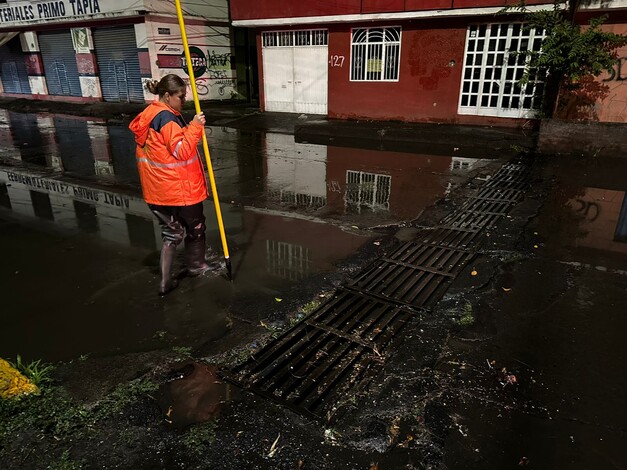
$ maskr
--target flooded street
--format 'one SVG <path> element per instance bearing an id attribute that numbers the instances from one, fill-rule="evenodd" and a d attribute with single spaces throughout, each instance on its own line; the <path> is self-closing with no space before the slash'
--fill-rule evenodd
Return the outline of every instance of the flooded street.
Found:
<path id="1" fill-rule="evenodd" d="M 490 283 L 478 292 L 463 295 L 471 304 L 476 317 L 475 323 L 451 341 L 439 362 L 439 370 L 453 379 L 455 391 L 448 396 L 454 402 L 452 430 L 443 451 L 447 468 L 515 468 L 554 469 L 627 468 L 627 458 L 622 450 L 627 434 L 627 379 L 620 372 L 627 356 L 624 335 L 627 324 L 625 297 L 627 290 L 627 172 L 625 159 L 605 160 L 554 157 L 551 162 L 539 162 L 537 177 L 545 181 L 554 180 L 543 207 L 535 214 L 542 195 L 537 191 L 520 211 L 522 218 L 531 217 L 517 246 L 520 254 L 499 254 L 500 265 Z M 490 269 L 494 259 L 476 270 Z M 511 373 L 517 379 L 515 384 L 506 382 Z"/>
<path id="2" fill-rule="evenodd" d="M 177 258 L 181 286 L 162 299 L 157 295 L 160 228 L 141 197 L 132 137 L 124 122 L 64 115 L 28 114 L 0 110 L 0 242 L 5 247 L 0 277 L 4 301 L 0 357 L 59 363 L 58 383 L 89 407 L 50 413 L 58 420 L 40 435 L 41 449 L 58 451 L 70 441 L 74 458 L 91 468 L 472 469 L 554 469 L 627 468 L 622 446 L 627 436 L 627 380 L 621 370 L 627 356 L 623 338 L 627 323 L 624 297 L 627 290 L 627 160 L 525 155 L 509 162 L 498 149 L 482 158 L 384 151 L 366 148 L 298 143 L 291 134 L 216 126 L 206 128 L 234 274 L 232 283 L 225 274 L 213 200 L 205 201 L 208 260 L 217 267 L 213 273 L 195 278 L 185 277 L 182 249 Z M 98 416 L 112 391 L 126 408 L 75 432 L 61 417 Z M 11 468 L 46 468 L 47 460 L 12 443 Z M 324 401 L 320 414 L 304 414 L 296 401 L 299 389 L 308 402 Z M 121 400 L 117 385 L 142 389 L 135 402 Z M 415 285 L 426 286 L 436 278 L 438 283 L 411 297 Z M 343 389 L 342 377 L 363 387 Z M 397 275 L 400 298 L 390 297 Z M 256 385 L 259 377 L 268 377 L 267 389 Z M 328 372 L 315 369 L 328 360 Z"/>
<path id="3" fill-rule="evenodd" d="M 0 216 L 2 245 L 9 248 L 2 266 L 2 286 L 13 294 L 5 300 L 6 321 L 0 337 L 0 356 L 11 357 L 18 353 L 29 359 L 66 360 L 90 354 L 100 355 L 158 348 L 167 344 L 194 347 L 226 334 L 230 322 L 228 315 L 233 303 L 254 302 L 254 298 L 273 302 L 289 288 L 313 276 L 333 271 L 335 264 L 352 255 L 377 236 L 367 228 L 395 224 L 417 218 L 425 208 L 444 197 L 469 169 L 482 166 L 481 160 L 396 153 L 295 143 L 292 135 L 248 132 L 216 127 L 207 130 L 235 277 L 233 284 L 222 274 L 184 281 L 179 289 L 163 300 L 156 296 L 158 254 L 161 244 L 159 226 L 141 197 L 132 135 L 123 124 L 70 116 L 24 114 L 2 110 L 0 117 L 1 157 L 0 176 Z M 205 201 L 210 259 L 221 262 L 221 245 L 212 201 Z"/>

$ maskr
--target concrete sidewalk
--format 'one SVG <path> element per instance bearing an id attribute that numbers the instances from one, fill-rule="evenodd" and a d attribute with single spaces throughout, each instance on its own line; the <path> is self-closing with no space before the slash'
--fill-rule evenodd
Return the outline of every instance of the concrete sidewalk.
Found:
<path id="1" fill-rule="evenodd" d="M 231 101 L 205 101 L 200 104 L 210 126 L 221 126 L 250 131 L 292 134 L 298 142 L 338 146 L 386 150 L 412 153 L 475 156 L 485 158 L 516 154 L 519 150 L 535 148 L 538 133 L 532 129 L 514 129 L 484 126 L 468 126 L 432 123 L 414 123 L 375 121 L 355 121 L 327 119 L 325 115 L 312 115 L 293 113 L 262 112 L 255 104 Z M 75 103 L 7 98 L 0 98 L 0 107 L 11 111 L 30 113 L 52 113 L 94 117 L 105 119 L 129 121 L 146 107 L 146 103 Z M 187 103 L 184 113 L 188 119 L 194 112 L 193 103 Z"/>

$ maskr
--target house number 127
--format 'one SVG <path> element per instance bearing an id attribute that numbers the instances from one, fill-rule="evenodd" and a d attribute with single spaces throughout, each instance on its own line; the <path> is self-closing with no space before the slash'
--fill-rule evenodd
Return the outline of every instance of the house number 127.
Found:
<path id="1" fill-rule="evenodd" d="M 342 67 L 345 59 L 345 56 L 336 55 L 332 55 L 330 58 L 329 63 L 331 67 Z"/>

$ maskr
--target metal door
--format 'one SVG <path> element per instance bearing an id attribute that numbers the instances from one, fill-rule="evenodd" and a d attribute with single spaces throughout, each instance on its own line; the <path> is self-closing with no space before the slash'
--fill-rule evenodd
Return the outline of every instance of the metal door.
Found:
<path id="1" fill-rule="evenodd" d="M 0 75 L 5 93 L 30 94 L 31 92 L 26 65 L 25 58 L 22 52 L 19 37 L 16 37 L 0 48 Z"/>
<path id="2" fill-rule="evenodd" d="M 270 49 L 264 49 L 263 54 L 265 104 L 265 111 L 282 112 L 294 112 L 294 62 L 293 58 L 294 54 L 293 48 L 272 48 Z"/>
<path id="3" fill-rule="evenodd" d="M 321 114 L 327 114 L 328 74 L 328 49 L 325 45 L 315 47 L 301 47 L 293 49 L 294 55 L 294 111 L 298 113 Z"/>
<path id="4" fill-rule="evenodd" d="M 48 95 L 77 96 L 82 96 L 81 88 L 75 53 L 69 29 L 65 31 L 40 33 L 38 37 L 44 68 L 48 91 Z"/>
<path id="5" fill-rule="evenodd" d="M 262 32 L 262 51 L 265 99 L 265 111 L 327 114 L 328 78 L 328 34 L 326 30 L 306 30 L 300 31 Z"/>
<path id="6" fill-rule="evenodd" d="M 96 57 L 100 73 L 101 87 L 104 101 L 115 102 L 144 102 L 144 95 L 142 86 L 141 75 L 134 28 L 133 26 L 114 28 L 94 28 L 93 34 Z"/>

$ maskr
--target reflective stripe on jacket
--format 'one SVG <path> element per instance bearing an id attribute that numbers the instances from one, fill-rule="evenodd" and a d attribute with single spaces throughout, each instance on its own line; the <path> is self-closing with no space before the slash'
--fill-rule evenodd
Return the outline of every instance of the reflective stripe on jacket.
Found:
<path id="1" fill-rule="evenodd" d="M 144 198 L 147 203 L 168 206 L 189 206 L 207 199 L 207 185 L 201 161 L 197 149 L 202 133 L 202 125 L 193 122 L 186 126 L 180 114 L 162 102 L 154 101 L 132 121 L 129 127 L 135 135 L 137 162 Z"/>

